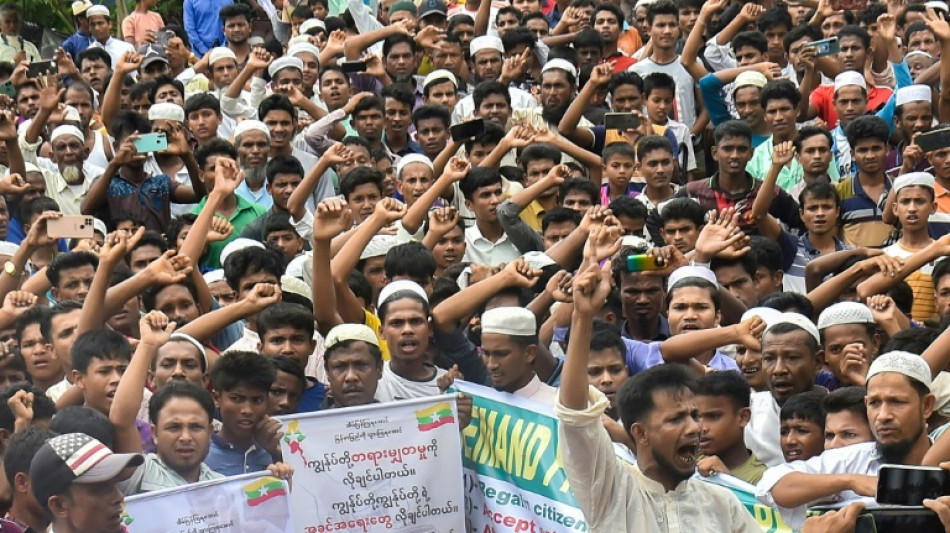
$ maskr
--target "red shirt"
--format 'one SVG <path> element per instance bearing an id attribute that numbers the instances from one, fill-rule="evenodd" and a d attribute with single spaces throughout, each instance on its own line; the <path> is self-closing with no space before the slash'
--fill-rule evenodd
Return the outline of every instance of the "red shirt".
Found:
<path id="1" fill-rule="evenodd" d="M 829 84 L 820 86 L 815 89 L 810 96 L 810 103 L 815 106 L 818 111 L 818 118 L 826 122 L 830 130 L 838 125 L 838 117 L 833 105 L 834 91 L 834 86 Z M 878 109 L 885 104 L 893 93 L 892 89 L 885 87 L 878 87 L 874 86 L 869 89 L 868 94 L 867 111 L 873 111 Z"/>

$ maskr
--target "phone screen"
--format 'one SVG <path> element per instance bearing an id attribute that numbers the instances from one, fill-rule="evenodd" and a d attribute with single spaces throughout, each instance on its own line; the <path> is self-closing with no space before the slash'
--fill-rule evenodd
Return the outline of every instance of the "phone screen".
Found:
<path id="1" fill-rule="evenodd" d="M 167 141 L 166 134 L 161 132 L 142 135 L 138 140 L 132 141 L 138 153 L 147 153 L 158 152 L 166 150 L 168 146 Z"/>
<path id="2" fill-rule="evenodd" d="M 455 142 L 462 142 L 480 135 L 484 132 L 485 128 L 484 119 L 476 119 L 455 125 L 449 128 L 453 139 Z"/>

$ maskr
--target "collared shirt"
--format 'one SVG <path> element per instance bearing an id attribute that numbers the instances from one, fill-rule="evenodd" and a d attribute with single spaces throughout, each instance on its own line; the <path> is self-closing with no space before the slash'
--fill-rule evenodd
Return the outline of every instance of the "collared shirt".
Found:
<path id="1" fill-rule="evenodd" d="M 534 230 L 540 232 L 542 229 L 542 225 L 541 221 L 546 211 L 542 205 L 536 200 L 534 200 L 519 212 L 519 217 L 530 227 Z"/>
<path id="2" fill-rule="evenodd" d="M 260 336 L 256 331 L 252 330 L 245 325 L 243 328 L 243 332 L 241 338 L 226 348 L 225 353 L 236 351 L 249 351 L 254 352 L 258 351 L 260 340 Z"/>
<path id="3" fill-rule="evenodd" d="M 640 341 L 624 338 L 626 349 L 626 364 L 631 376 L 649 368 L 667 363 L 661 351 L 662 340 L 646 343 Z M 718 371 L 740 371 L 734 359 L 717 349 L 707 366 Z"/>
<path id="4" fill-rule="evenodd" d="M 637 197 L 646 186 L 646 182 L 638 182 L 630 181 L 627 185 L 623 196 L 632 197 Z M 602 206 L 606 206 L 610 204 L 611 200 L 609 196 L 610 192 L 610 184 L 608 183 L 602 185 L 600 191 L 600 203 Z"/>
<path id="5" fill-rule="evenodd" d="M 397 151 L 393 151 L 388 141 L 384 131 L 382 141 L 390 151 L 401 157 L 411 154 L 418 154 L 422 155 L 423 153 L 421 146 L 410 137 L 407 137 L 406 143 L 403 148 Z"/>
<path id="6" fill-rule="evenodd" d="M 232 3 L 232 0 L 185 0 L 183 6 L 183 16 L 185 29 L 191 42 L 193 51 L 197 57 L 201 57 L 213 47 L 222 45 L 226 42 L 219 14 L 221 8 Z"/>
<path id="7" fill-rule="evenodd" d="M 583 512 L 592 533 L 625 531 L 630 532 L 686 532 L 695 533 L 714 532 L 757 533 L 762 529 L 730 490 L 691 477 L 681 482 L 669 492 L 658 482 L 648 477 L 635 465 L 628 464 L 615 456 L 613 446 L 601 419 L 609 403 L 604 395 L 592 387 L 588 388 L 588 407 L 582 410 L 569 409 L 558 403 L 554 409 L 559 421 L 558 455 L 563 459 L 564 470 L 579 506 Z"/>
<path id="8" fill-rule="evenodd" d="M 119 483 L 119 490 L 126 496 L 169 488 L 185 486 L 189 484 L 180 474 L 172 469 L 155 453 L 145 454 L 143 464 L 137 467 L 131 476 L 126 480 Z M 197 482 L 201 482 L 218 479 L 224 476 L 208 467 L 205 463 L 201 463 L 199 469 L 199 476 Z"/>
<path id="9" fill-rule="evenodd" d="M 463 257 L 463 262 L 471 262 L 491 266 L 496 266 L 502 263 L 513 261 L 523 255 L 504 232 L 498 241 L 493 242 L 482 235 L 476 223 L 465 230 L 466 251 Z"/>
<path id="10" fill-rule="evenodd" d="M 221 268 L 220 255 L 224 247 L 230 242 L 236 239 L 247 225 L 266 213 L 266 208 L 249 202 L 241 196 L 235 195 L 237 206 L 228 219 L 234 228 L 233 232 L 229 238 L 223 241 L 209 243 L 208 250 L 202 261 L 202 265 L 212 268 Z M 208 201 L 205 196 L 192 212 L 197 215 Z"/>
<path id="11" fill-rule="evenodd" d="M 94 40 L 91 35 L 81 31 L 77 31 L 66 39 L 61 47 L 68 53 L 69 53 L 73 60 L 78 66 L 78 58 L 79 54 L 86 50 Z"/>
<path id="12" fill-rule="evenodd" d="M 245 450 L 223 439 L 217 431 L 212 436 L 208 455 L 205 460 L 207 467 L 216 472 L 225 476 L 231 476 L 264 470 L 273 462 L 272 455 L 257 444 L 253 444 Z"/>
<path id="13" fill-rule="evenodd" d="M 746 170 L 757 179 L 764 180 L 772 165 L 773 139 L 771 135 L 767 140 L 755 148 L 753 156 L 747 165 Z M 804 171 L 796 156 L 780 170 L 776 183 L 784 191 L 791 193 L 798 184 L 804 181 Z M 831 183 L 837 183 L 840 179 L 838 166 L 829 164 L 828 173 Z M 797 195 L 792 194 L 793 198 L 797 200 Z"/>
<path id="14" fill-rule="evenodd" d="M 415 381 L 398 375 L 391 368 L 391 361 L 385 361 L 383 368 L 382 376 L 378 383 L 375 399 L 380 402 L 388 402 L 435 395 L 440 394 L 437 380 L 447 371 L 432 365 L 427 365 L 433 372 L 433 378 L 422 381 Z"/>
<path id="15" fill-rule="evenodd" d="M 97 179 L 106 171 L 102 168 L 93 165 L 87 161 L 83 163 L 84 181 L 78 185 L 69 185 L 62 176 L 57 165 L 47 158 L 38 158 L 37 163 L 42 172 L 46 186 L 46 196 L 55 200 L 64 214 L 69 215 L 78 215 L 82 214 L 80 210 L 81 202 L 85 197 L 93 181 Z"/>
<path id="16" fill-rule="evenodd" d="M 31 42 L 25 39 L 21 36 L 12 36 L 0 35 L 0 61 L 14 63 L 15 55 L 22 51 L 25 52 L 26 60 L 31 62 L 41 60 L 41 56 L 36 46 Z"/>
<path id="17" fill-rule="evenodd" d="M 840 200 L 840 219 L 842 223 L 840 233 L 843 241 L 852 246 L 880 247 L 892 232 L 894 227 L 883 222 L 883 211 L 888 193 L 892 186 L 890 180 L 885 177 L 884 182 L 884 191 L 876 201 L 870 198 L 863 190 L 859 177 L 845 177 L 835 186 Z"/>
<path id="18" fill-rule="evenodd" d="M 112 65 L 114 66 L 118 64 L 126 52 L 135 52 L 135 46 L 127 41 L 117 39 L 110 36 L 105 43 L 103 43 L 96 41 L 90 44 L 90 47 L 100 47 L 105 49 L 112 59 Z"/>
<path id="19" fill-rule="evenodd" d="M 729 471 L 731 475 L 753 485 L 759 482 L 766 471 L 768 467 L 758 459 L 756 455 L 750 452 L 749 458 L 743 464 Z"/>
<path id="20" fill-rule="evenodd" d="M 761 461 L 770 466 L 775 466 L 784 463 L 784 457 L 780 444 L 780 408 L 770 391 L 753 392 L 750 398 L 751 417 L 744 430 L 744 438 L 746 447 L 754 453 Z"/>
<path id="21" fill-rule="evenodd" d="M 523 387 L 513 392 L 514 395 L 530 399 L 553 407 L 557 403 L 558 397 L 558 389 L 540 381 L 536 373 L 530 382 Z"/>
<path id="22" fill-rule="evenodd" d="M 71 387 L 71 383 L 65 378 L 63 380 L 49 387 L 45 392 L 47 396 L 55 402 Z"/>
<path id="23" fill-rule="evenodd" d="M 235 194 L 247 201 L 248 203 L 258 205 L 266 209 L 271 209 L 273 205 L 273 200 L 271 195 L 267 192 L 266 185 L 262 184 L 260 188 L 256 192 L 250 189 L 245 179 L 235 190 Z"/>
<path id="24" fill-rule="evenodd" d="M 906 146 L 906 141 L 902 140 L 896 146 L 890 150 L 886 158 L 885 167 L 888 175 L 891 179 L 895 179 L 900 175 L 904 160 L 903 155 L 903 151 Z M 910 172 L 926 172 L 933 173 L 932 166 L 926 158 L 922 158 L 920 162 Z"/>
<path id="25" fill-rule="evenodd" d="M 799 236 L 783 231 L 778 241 L 782 250 L 785 261 L 783 283 L 783 290 L 802 294 L 806 294 L 805 268 L 809 262 L 821 256 L 820 251 L 813 247 L 808 238 L 808 233 Z M 835 251 L 840 251 L 851 248 L 836 237 L 834 239 Z"/>

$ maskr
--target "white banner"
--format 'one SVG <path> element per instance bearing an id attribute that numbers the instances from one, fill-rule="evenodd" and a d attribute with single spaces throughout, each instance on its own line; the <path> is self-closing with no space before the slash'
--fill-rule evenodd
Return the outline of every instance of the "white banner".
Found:
<path id="1" fill-rule="evenodd" d="M 270 475 L 266 472 L 259 472 L 136 495 L 126 498 L 123 522 L 129 533 L 240 533 L 248 532 L 265 533 L 289 533 L 293 531 L 290 507 L 290 492 L 286 482 Z"/>
<path id="2" fill-rule="evenodd" d="M 332 531 L 406 533 L 462 533 L 465 528 L 461 451 L 457 409 L 454 396 L 440 396 L 280 417 L 284 433 L 281 443 L 284 461 L 294 467 L 294 489 L 291 495 L 295 533 L 322 533 Z"/>

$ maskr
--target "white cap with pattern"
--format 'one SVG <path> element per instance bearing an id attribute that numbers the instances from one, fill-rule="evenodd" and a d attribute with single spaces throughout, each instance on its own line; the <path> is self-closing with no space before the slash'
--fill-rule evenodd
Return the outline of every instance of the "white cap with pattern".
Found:
<path id="1" fill-rule="evenodd" d="M 527 337 L 532 337 L 537 333 L 536 326 L 536 316 L 530 311 L 521 307 L 499 307 L 485 311 L 481 316 L 481 330 L 483 334 L 487 333 Z"/>
<path id="2" fill-rule="evenodd" d="M 820 331 L 832 326 L 848 324 L 874 324 L 873 316 L 869 308 L 865 305 L 858 302 L 839 302 L 825 309 L 819 316 L 817 328 Z"/>
<path id="3" fill-rule="evenodd" d="M 880 356 L 871 363 L 866 380 L 867 385 L 875 375 L 886 373 L 898 373 L 924 384 L 929 391 L 932 386 L 932 376 L 930 367 L 926 361 L 919 355 L 904 351 L 891 351 Z"/>
<path id="4" fill-rule="evenodd" d="M 799 313 L 789 312 L 784 312 L 772 322 L 768 324 L 764 334 L 768 334 L 772 329 L 781 324 L 791 324 L 807 332 L 815 339 L 816 343 L 820 344 L 821 342 L 819 331 L 815 325 L 810 319 Z"/>

